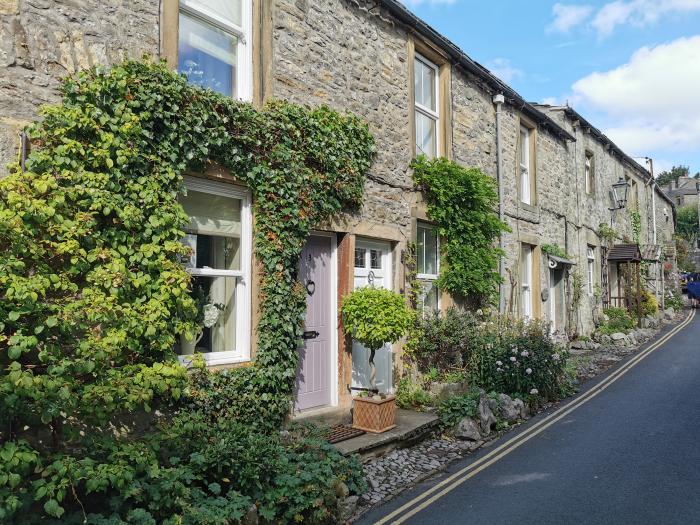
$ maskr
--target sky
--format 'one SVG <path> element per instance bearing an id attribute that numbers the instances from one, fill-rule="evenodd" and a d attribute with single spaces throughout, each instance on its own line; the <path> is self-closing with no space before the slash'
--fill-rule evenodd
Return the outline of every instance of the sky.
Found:
<path id="1" fill-rule="evenodd" d="M 700 0 L 635 0 L 554 2 L 546 0 L 401 0 L 417 15 L 508 84 L 529 101 L 552 104 L 569 104 L 631 156 L 653 157 L 655 174 L 674 165 L 688 165 L 692 175 L 700 170 Z"/>

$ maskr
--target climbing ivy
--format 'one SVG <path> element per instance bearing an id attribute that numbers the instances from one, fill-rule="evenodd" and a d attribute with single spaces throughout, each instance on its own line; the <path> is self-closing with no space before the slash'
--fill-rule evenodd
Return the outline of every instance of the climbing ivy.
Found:
<path id="1" fill-rule="evenodd" d="M 299 256 L 311 228 L 346 206 L 360 205 L 365 177 L 375 146 L 366 125 L 352 115 L 342 115 L 326 107 L 311 109 L 283 102 L 273 102 L 261 109 L 192 86 L 164 65 L 145 61 L 128 61 L 107 71 L 92 68 L 64 81 L 62 104 L 42 109 L 43 119 L 29 130 L 32 151 L 23 173 L 18 166 L 0 184 L 0 454 L 17 462 L 0 468 L 0 519 L 36 499 L 50 516 L 62 516 L 64 499 L 80 502 L 76 494 L 127 486 L 124 457 L 144 457 L 143 469 L 158 459 L 157 447 L 146 453 L 126 452 L 108 429 L 119 427 L 119 418 L 165 404 L 188 404 L 213 421 L 227 413 L 239 422 L 270 430 L 278 427 L 289 410 L 306 299 L 298 279 Z M 187 218 L 177 199 L 183 191 L 183 172 L 202 172 L 214 161 L 252 190 L 255 219 L 254 246 L 261 273 L 257 355 L 253 366 L 208 381 L 226 385 L 211 394 L 197 389 L 208 380 L 200 378 L 192 385 L 172 351 L 178 334 L 195 334 L 196 305 L 189 294 L 190 277 L 178 261 L 188 251 L 181 243 Z M 85 481 L 103 463 L 100 482 Z"/>
<path id="2" fill-rule="evenodd" d="M 639 244 L 641 240 L 641 215 L 638 209 L 632 209 L 630 212 L 630 221 L 632 229 L 633 235 L 633 241 L 637 244 Z"/>
<path id="3" fill-rule="evenodd" d="M 421 155 L 411 163 L 415 182 L 425 194 L 429 216 L 436 224 L 441 240 L 441 257 L 444 263 L 437 284 L 457 298 L 486 302 L 493 300 L 501 279 L 498 270 L 499 258 L 505 254 L 494 243 L 501 233 L 509 230 L 494 211 L 499 202 L 494 179 L 475 168 L 465 168 L 445 158 L 429 159 Z"/>

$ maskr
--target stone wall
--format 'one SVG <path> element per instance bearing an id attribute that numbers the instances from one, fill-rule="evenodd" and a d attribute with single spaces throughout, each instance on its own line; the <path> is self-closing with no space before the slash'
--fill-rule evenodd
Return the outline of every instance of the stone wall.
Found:
<path id="1" fill-rule="evenodd" d="M 19 131 L 28 123 L 36 119 L 40 105 L 57 102 L 59 98 L 58 87 L 62 77 L 93 65 L 107 65 L 120 61 L 126 57 L 139 57 L 146 53 L 157 56 L 159 52 L 159 3 L 151 0 L 65 0 L 61 1 L 43 0 L 0 0 L 0 177 L 7 174 L 6 163 L 16 161 Z"/>
<path id="2" fill-rule="evenodd" d="M 410 91 L 410 40 L 419 37 L 374 4 L 347 0 L 273 0 L 270 15 L 270 38 L 261 45 L 270 47 L 269 84 L 261 87 L 265 94 L 309 105 L 325 104 L 343 111 L 352 111 L 367 121 L 377 141 L 377 155 L 369 176 L 363 209 L 341 215 L 323 228 L 388 239 L 395 243 L 395 284 L 398 290 L 403 286 L 400 252 L 412 238 L 416 217 L 425 216 L 420 195 L 413 190 L 409 165 L 412 155 Z M 76 0 L 0 0 L 0 176 L 6 174 L 5 163 L 16 159 L 19 129 L 36 118 L 39 105 L 58 101 L 59 78 L 91 65 L 109 65 L 130 56 L 159 55 L 160 20 L 159 3 L 147 0 L 118 1 Z M 606 144 L 556 108 L 549 108 L 546 113 L 577 140 L 569 141 L 539 125 L 536 134 L 536 192 L 534 206 L 522 206 L 517 195 L 518 170 L 517 144 L 521 114 L 508 100 L 502 109 L 501 144 L 505 215 L 511 232 L 504 236 L 507 302 L 516 305 L 519 274 L 520 243 L 559 245 L 578 263 L 574 270 L 585 274 L 587 245 L 597 247 L 597 278 L 600 283 L 601 242 L 596 233 L 601 223 L 610 224 L 610 185 L 625 174 L 638 182 L 643 244 L 652 242 L 650 189 L 644 183 L 644 174 L 613 154 Z M 477 167 L 495 178 L 497 173 L 495 113 L 492 97 L 495 93 L 482 79 L 453 64 L 450 78 L 451 149 L 446 153 L 462 165 Z M 576 311 L 566 312 L 570 331 L 586 333 L 593 327 L 594 312 L 601 302 L 586 293 Z M 586 195 L 583 171 L 586 150 L 594 153 L 596 182 L 594 194 Z M 612 224 L 621 237 L 632 237 L 629 209 L 616 213 Z M 657 202 L 657 219 L 663 243 L 671 239 L 674 223 L 663 214 L 664 203 Z M 545 258 L 538 251 L 536 260 L 542 288 L 548 286 L 549 274 Z M 537 295 L 537 308 L 546 318 L 547 304 Z"/>

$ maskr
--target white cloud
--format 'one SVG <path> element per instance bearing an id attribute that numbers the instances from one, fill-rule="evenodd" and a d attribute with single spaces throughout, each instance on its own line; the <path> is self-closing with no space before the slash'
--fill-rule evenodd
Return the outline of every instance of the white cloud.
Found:
<path id="1" fill-rule="evenodd" d="M 596 72 L 576 82 L 573 87 L 575 101 L 607 115 L 608 121 L 615 123 L 607 127 L 606 133 L 624 149 L 634 154 L 645 154 L 652 150 L 694 151 L 700 141 L 700 65 L 700 35 L 688 38 L 683 38 L 651 48 L 645 47 L 636 51 L 627 63 L 607 72 Z"/>
<path id="2" fill-rule="evenodd" d="M 608 36 L 620 25 L 629 24 L 642 27 L 658 21 L 662 15 L 675 12 L 683 12 L 700 11 L 700 0 L 617 0 L 604 5 L 596 14 L 592 24 L 600 37 Z"/>
<path id="3" fill-rule="evenodd" d="M 589 5 L 576 5 L 557 3 L 552 6 L 552 12 L 554 19 L 547 28 L 547 32 L 552 32 L 567 33 L 574 27 L 585 21 L 593 11 L 593 7 Z"/>
<path id="4" fill-rule="evenodd" d="M 487 68 L 496 76 L 508 84 L 515 79 L 523 77 L 523 71 L 511 65 L 510 60 L 505 58 L 496 58 L 487 63 Z"/>
<path id="5" fill-rule="evenodd" d="M 569 33 L 574 27 L 581 26 L 592 27 L 601 38 L 609 36 L 618 26 L 627 25 L 642 27 L 655 23 L 664 15 L 675 13 L 686 13 L 700 10 L 700 0 L 616 0 L 605 4 L 594 13 L 594 7 L 587 4 L 570 4 L 556 3 L 552 8 L 553 20 L 546 29 L 548 33 Z"/>
<path id="6" fill-rule="evenodd" d="M 542 99 L 540 103 L 544 105 L 557 106 L 561 105 L 558 98 L 556 97 L 546 97 Z"/>

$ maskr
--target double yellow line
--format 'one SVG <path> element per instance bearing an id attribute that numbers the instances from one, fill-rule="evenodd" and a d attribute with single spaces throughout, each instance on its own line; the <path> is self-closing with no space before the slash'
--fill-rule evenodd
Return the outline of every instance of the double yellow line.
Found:
<path id="1" fill-rule="evenodd" d="M 456 488 L 469 479 L 515 450 L 528 441 L 595 397 L 619 379 L 643 359 L 668 341 L 679 332 L 691 323 L 696 313 L 693 309 L 684 321 L 660 339 L 638 354 L 608 377 L 573 401 L 507 441 L 486 455 L 450 476 L 376 522 L 375 525 L 383 525 L 388 523 L 399 524 L 404 522 Z"/>

